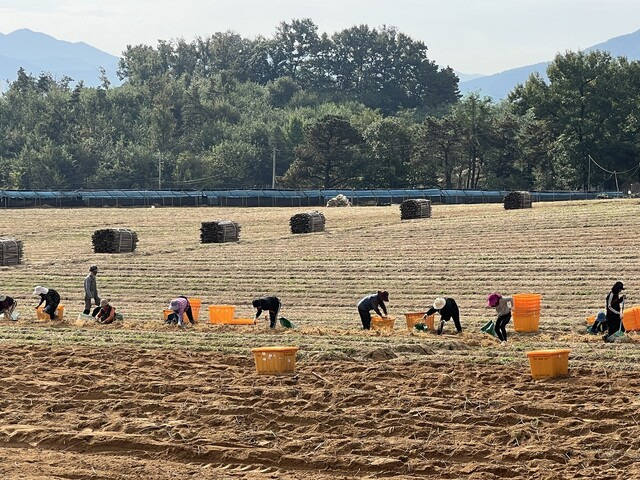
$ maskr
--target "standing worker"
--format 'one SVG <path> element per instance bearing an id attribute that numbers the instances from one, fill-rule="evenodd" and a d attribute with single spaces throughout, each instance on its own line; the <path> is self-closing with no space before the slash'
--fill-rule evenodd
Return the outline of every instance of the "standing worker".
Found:
<path id="1" fill-rule="evenodd" d="M 34 308 L 38 309 L 43 302 L 45 303 L 43 311 L 49 315 L 51 320 L 55 319 L 57 309 L 60 303 L 60 296 L 56 290 L 41 286 L 36 286 L 33 293 L 34 296 L 39 295 L 40 297 L 40 303 Z"/>
<path id="2" fill-rule="evenodd" d="M 17 319 L 17 313 L 15 319 L 13 317 L 13 313 L 17 305 L 17 301 L 15 301 L 12 297 L 0 294 L 0 316 L 4 315 L 6 320 L 14 320 Z"/>
<path id="3" fill-rule="evenodd" d="M 357 306 L 360 316 L 363 328 L 368 331 L 371 327 L 371 316 L 370 311 L 373 310 L 381 317 L 387 317 L 387 310 L 384 302 L 389 302 L 389 295 L 388 291 L 379 291 L 375 294 L 367 295 L 358 302 Z M 380 311 L 380 307 L 384 313 L 384 316 Z"/>
<path id="4" fill-rule="evenodd" d="M 85 277 L 84 281 L 85 303 L 85 308 L 83 313 L 86 315 L 89 315 L 91 308 L 92 303 L 92 299 L 95 300 L 96 307 L 91 314 L 94 318 L 100 309 L 100 299 L 98 295 L 97 285 L 96 278 L 98 271 L 97 265 L 92 265 L 89 270 L 89 274 Z"/>
<path id="5" fill-rule="evenodd" d="M 624 287 L 623 283 L 617 280 L 614 284 L 611 290 L 606 297 L 606 318 L 608 330 L 607 334 L 603 338 L 604 341 L 610 341 L 610 336 L 620 331 L 624 332 L 624 326 L 622 322 L 625 296 L 620 294 Z"/>
<path id="6" fill-rule="evenodd" d="M 458 306 L 456 302 L 453 298 L 449 298 L 437 297 L 435 300 L 431 308 L 426 312 L 425 317 L 429 316 L 437 312 L 442 317 L 437 331 L 438 336 L 442 334 L 444 323 L 452 319 L 453 319 L 458 334 L 462 332 L 460 321 L 460 315 Z"/>
<path id="7" fill-rule="evenodd" d="M 504 297 L 498 293 L 492 293 L 488 296 L 486 308 L 495 308 L 496 310 L 497 316 L 495 324 L 495 332 L 497 337 L 503 342 L 507 341 L 506 325 L 508 324 L 511 318 L 511 312 L 513 301 L 511 297 Z"/>
<path id="8" fill-rule="evenodd" d="M 273 296 L 268 296 L 252 300 L 252 306 L 257 309 L 255 317 L 256 321 L 259 318 L 263 311 L 268 311 L 270 318 L 270 328 L 273 329 L 276 327 L 277 316 L 281 308 L 281 302 L 277 297 Z"/>
<path id="9" fill-rule="evenodd" d="M 180 296 L 170 301 L 169 309 L 173 311 L 178 324 L 180 327 L 184 327 L 184 314 L 186 314 L 191 324 L 194 325 L 195 323 L 191 306 L 189 301 L 187 297 L 183 296 Z M 172 323 L 171 319 L 167 319 L 167 323 Z"/>

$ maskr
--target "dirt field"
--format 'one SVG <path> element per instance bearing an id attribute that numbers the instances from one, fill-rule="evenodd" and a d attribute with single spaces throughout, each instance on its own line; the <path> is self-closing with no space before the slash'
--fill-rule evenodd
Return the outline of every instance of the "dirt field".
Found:
<path id="1" fill-rule="evenodd" d="M 639 352 L 637 334 L 629 334 L 625 343 L 611 345 L 584 333 L 584 316 L 596 313 L 613 282 L 620 279 L 627 285 L 628 305 L 638 304 L 640 204 L 631 200 L 537 204 L 531 210 L 505 211 L 499 206 L 435 206 L 432 219 L 400 223 L 398 207 L 327 209 L 326 233 L 292 236 L 288 229 L 288 218 L 303 209 L 49 209 L 0 211 L 0 231 L 25 241 L 25 266 L 0 269 L 0 291 L 19 299 L 20 321 L 1 324 L 0 337 L 0 473 L 3 478 L 160 478 L 450 478 L 493 479 L 640 478 Z M 269 292 L 281 295 L 284 315 L 298 324 L 296 331 L 268 331 L 263 326 L 212 326 L 204 322 L 183 332 L 161 324 L 161 309 L 178 294 L 202 297 L 203 304 L 236 303 L 238 316 L 251 316 L 250 299 Z M 536 292 L 543 294 L 541 329 L 537 334 L 515 334 L 509 324 L 510 342 L 502 346 L 477 331 L 493 314 L 483 308 L 486 294 L 494 289 L 503 293 Z M 461 306 L 464 334 L 437 336 L 406 331 L 401 312 L 425 309 L 437 295 L 453 295 Z M 74 320 L 82 307 L 82 279 L 91 263 L 100 264 L 99 288 L 127 318 L 120 324 L 102 327 Z M 399 319 L 392 334 L 361 331 L 355 305 L 360 297 L 381 287 L 390 291 L 390 313 Z M 249 348 L 265 345 L 297 345 L 301 348 L 295 377 L 257 376 Z M 542 381 L 531 380 L 525 351 L 542 348 L 571 348 L 571 377 Z M 141 241 L 135 255 L 93 255 L 90 238 L 96 228 L 127 226 L 137 231 Z M 61 324 L 34 323 L 32 288 L 42 283 L 61 292 L 69 320 Z M 199 222 L 221 218 L 234 220 L 243 225 L 240 244 L 199 245 Z"/>

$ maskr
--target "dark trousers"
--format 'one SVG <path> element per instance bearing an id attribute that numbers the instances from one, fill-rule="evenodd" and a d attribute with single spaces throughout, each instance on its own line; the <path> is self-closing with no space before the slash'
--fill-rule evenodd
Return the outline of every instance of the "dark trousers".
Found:
<path id="1" fill-rule="evenodd" d="M 453 317 L 449 318 L 441 318 L 440 324 L 437 329 L 437 333 L 438 335 L 442 334 L 443 326 L 444 328 L 444 323 L 450 321 L 448 320 L 453 319 L 454 324 L 458 333 L 461 333 L 462 331 L 459 315 L 454 315 Z"/>
<path id="2" fill-rule="evenodd" d="M 195 323 L 195 319 L 194 321 L 192 309 L 189 301 L 187 297 L 183 296 L 178 297 L 187 300 L 187 307 L 184 312 L 192 325 L 196 324 Z"/>
<path id="3" fill-rule="evenodd" d="M 495 332 L 498 338 L 502 341 L 506 341 L 507 339 L 506 325 L 508 324 L 511 318 L 511 312 L 506 314 L 498 317 L 495 324 Z"/>
<path id="4" fill-rule="evenodd" d="M 610 312 L 607 312 L 606 318 L 607 318 L 608 333 L 609 335 L 613 334 L 617 332 L 621 329 L 624 333 L 624 326 L 622 323 L 620 316 Z"/>
<path id="5" fill-rule="evenodd" d="M 46 304 L 43 310 L 43 311 L 49 315 L 51 320 L 54 320 L 56 315 L 57 307 L 58 309 L 59 301 L 58 303 Z"/>
<path id="6" fill-rule="evenodd" d="M 371 328 L 371 316 L 370 311 L 366 310 L 358 309 L 360 316 L 363 328 L 363 329 L 368 330 Z"/>

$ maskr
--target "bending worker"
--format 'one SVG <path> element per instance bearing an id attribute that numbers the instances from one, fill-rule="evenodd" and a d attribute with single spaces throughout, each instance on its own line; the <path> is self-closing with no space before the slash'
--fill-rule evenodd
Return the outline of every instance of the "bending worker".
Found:
<path id="1" fill-rule="evenodd" d="M 0 294 L 0 316 L 4 315 L 6 320 L 14 320 L 12 315 L 17 305 L 17 301 L 15 301 L 12 297 L 3 295 Z M 17 313 L 16 316 L 17 319 Z"/>
<path id="2" fill-rule="evenodd" d="M 114 322 L 116 313 L 115 307 L 111 306 L 107 299 L 100 300 L 101 301 L 99 310 L 96 317 L 97 322 L 101 324 L 110 324 Z"/>
<path id="3" fill-rule="evenodd" d="M 36 286 L 33 293 L 34 296 L 38 295 L 40 296 L 40 300 L 39 304 L 35 307 L 36 311 L 44 301 L 45 305 L 42 311 L 49 315 L 51 320 L 55 320 L 57 309 L 60 303 L 60 296 L 56 290 L 41 286 Z"/>
<path id="4" fill-rule="evenodd" d="M 442 334 L 444 324 L 451 319 L 453 319 L 457 332 L 461 334 L 462 330 L 460 320 L 459 308 L 456 302 L 453 298 L 449 298 L 438 297 L 435 300 L 431 308 L 426 312 L 425 317 L 432 315 L 436 312 L 440 314 L 441 320 L 437 332 L 438 336 Z"/>
<path id="5" fill-rule="evenodd" d="M 368 330 L 371 328 L 371 316 L 370 311 L 374 310 L 380 317 L 387 317 L 387 310 L 384 301 L 389 302 L 389 296 L 388 291 L 378 291 L 377 293 L 366 296 L 358 302 L 357 307 L 361 318 L 363 329 Z M 384 316 L 380 311 L 380 307 L 384 313 Z"/>
<path id="6" fill-rule="evenodd" d="M 510 297 L 504 297 L 498 293 L 493 292 L 488 296 L 487 301 L 486 308 L 495 308 L 497 316 L 495 323 L 495 331 L 496 335 L 501 342 L 507 342 L 507 337 L 506 326 L 511 319 L 511 311 L 513 303 L 513 299 Z"/>
<path id="7" fill-rule="evenodd" d="M 96 307 L 91 314 L 91 315 L 95 317 L 100 309 L 100 299 L 98 294 L 96 278 L 98 271 L 97 265 L 92 265 L 89 269 L 89 274 L 84 278 L 85 305 L 84 314 L 89 316 L 92 304 L 92 299 L 95 300 Z"/>
<path id="8" fill-rule="evenodd" d="M 252 306 L 257 309 L 255 317 L 257 319 L 259 318 L 263 311 L 268 311 L 270 318 L 270 328 L 275 328 L 276 324 L 277 316 L 281 308 L 281 302 L 277 297 L 273 296 L 268 296 L 257 299 L 253 299 Z"/>
<path id="9" fill-rule="evenodd" d="M 181 327 L 184 327 L 183 317 L 184 317 L 185 312 L 191 324 L 194 325 L 195 323 L 190 303 L 187 297 L 181 296 L 175 299 L 171 300 L 169 305 L 169 309 L 173 311 L 176 317 L 178 325 Z M 171 323 L 171 319 L 168 319 L 167 323 Z"/>

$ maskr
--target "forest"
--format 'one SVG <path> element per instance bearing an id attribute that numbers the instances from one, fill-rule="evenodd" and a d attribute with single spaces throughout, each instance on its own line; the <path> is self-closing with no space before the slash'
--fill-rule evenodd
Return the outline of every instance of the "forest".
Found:
<path id="1" fill-rule="evenodd" d="M 279 23 L 271 37 L 246 38 L 230 31 L 190 40 L 159 41 L 156 46 L 131 45 L 122 53 L 118 74 L 124 84 L 112 86 L 103 70 L 101 86 L 93 88 L 71 78 L 54 79 L 47 71 L 33 76 L 22 69 L 0 98 L 0 189 L 162 188 L 171 189 L 229 188 L 271 188 L 274 162 L 277 188 L 382 188 L 421 187 L 502 189 L 618 189 L 638 180 L 640 140 L 640 64 L 599 51 L 559 53 L 547 68 L 548 81 L 534 74 L 499 103 L 477 93 L 460 96 L 455 71 L 429 60 L 427 45 L 391 27 L 354 26 L 331 35 L 321 32 L 310 18 Z"/>

